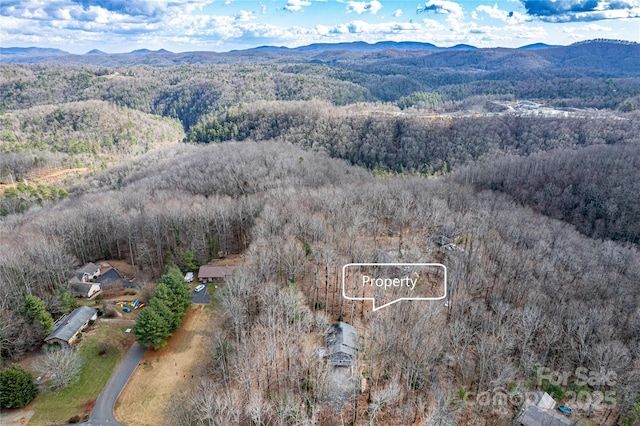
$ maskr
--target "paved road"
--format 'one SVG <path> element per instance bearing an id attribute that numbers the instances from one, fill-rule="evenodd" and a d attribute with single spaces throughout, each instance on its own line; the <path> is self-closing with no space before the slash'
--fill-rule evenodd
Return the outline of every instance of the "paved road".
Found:
<path id="1" fill-rule="evenodd" d="M 114 405 L 117 398 L 131 375 L 140 361 L 145 351 L 136 341 L 129 350 L 120 364 L 109 380 L 97 399 L 95 407 L 91 414 L 90 421 L 83 424 L 89 426 L 125 426 L 114 419 L 113 413 Z"/>

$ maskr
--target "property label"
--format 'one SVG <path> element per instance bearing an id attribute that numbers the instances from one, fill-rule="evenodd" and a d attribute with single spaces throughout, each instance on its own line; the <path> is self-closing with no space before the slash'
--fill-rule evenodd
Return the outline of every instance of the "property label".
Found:
<path id="1" fill-rule="evenodd" d="M 350 300 L 373 300 L 373 311 L 380 309 L 402 300 L 423 300 L 428 301 L 441 300 L 447 298 L 447 271 L 444 265 L 437 263 L 353 263 L 342 266 L 342 285 L 343 297 Z"/>

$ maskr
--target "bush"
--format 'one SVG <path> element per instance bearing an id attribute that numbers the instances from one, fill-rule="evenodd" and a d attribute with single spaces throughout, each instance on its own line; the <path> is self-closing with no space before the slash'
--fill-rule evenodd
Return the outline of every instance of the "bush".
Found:
<path id="1" fill-rule="evenodd" d="M 545 387 L 545 391 L 552 397 L 556 400 L 561 400 L 564 394 L 562 387 L 556 384 L 552 384 L 550 383 Z"/>
<path id="2" fill-rule="evenodd" d="M 104 314 L 105 318 L 113 318 L 118 316 L 118 314 L 116 310 L 113 306 L 106 306 Z"/>
<path id="3" fill-rule="evenodd" d="M 97 352 L 99 356 L 104 356 L 108 355 L 112 353 L 114 349 L 112 345 L 107 342 L 99 342 L 97 346 Z"/>
<path id="4" fill-rule="evenodd" d="M 81 417 L 78 415 L 74 415 L 73 417 L 69 418 L 68 423 L 73 424 L 79 423 L 81 421 Z"/>
<path id="5" fill-rule="evenodd" d="M 15 365 L 0 371 L 0 406 L 3 408 L 22 408 L 31 402 L 37 394 L 37 388 L 29 374 L 19 366 Z"/>
<path id="6" fill-rule="evenodd" d="M 83 409 L 85 413 L 89 413 L 94 409 L 96 404 L 96 400 L 90 399 L 86 401 L 83 407 Z"/>

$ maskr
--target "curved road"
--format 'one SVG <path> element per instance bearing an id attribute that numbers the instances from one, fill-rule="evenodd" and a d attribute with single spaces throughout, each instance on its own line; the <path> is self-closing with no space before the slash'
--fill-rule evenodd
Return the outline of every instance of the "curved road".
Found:
<path id="1" fill-rule="evenodd" d="M 115 372 L 112 375 L 97 399 L 96 405 L 91 414 L 90 420 L 83 425 L 91 426 L 125 426 L 114 418 L 113 411 L 115 402 L 129 378 L 139 363 L 146 349 L 142 347 L 136 342 L 129 350 Z"/>

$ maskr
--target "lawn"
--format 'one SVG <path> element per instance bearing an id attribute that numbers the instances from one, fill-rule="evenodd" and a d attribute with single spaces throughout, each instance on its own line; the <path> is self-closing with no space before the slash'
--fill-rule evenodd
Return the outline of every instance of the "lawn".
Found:
<path id="1" fill-rule="evenodd" d="M 219 299 L 216 294 L 220 289 L 220 286 L 223 284 L 217 283 L 211 283 L 213 284 L 209 284 L 207 288 L 207 292 L 211 298 L 211 302 L 209 303 L 208 308 L 213 310 L 216 309 L 219 303 Z"/>
<path id="2" fill-rule="evenodd" d="M 78 345 L 78 349 L 83 356 L 85 361 L 81 372 L 80 379 L 77 383 L 57 392 L 40 393 L 28 408 L 36 412 L 29 423 L 31 425 L 41 425 L 67 423 L 69 419 L 75 415 L 83 416 L 85 409 L 85 404 L 90 405 L 91 401 L 95 401 L 113 372 L 121 357 L 125 352 L 131 335 L 124 333 L 125 327 L 99 322 L 92 331 L 88 332 Z M 98 346 L 100 342 L 111 342 L 111 351 L 100 356 Z"/>

